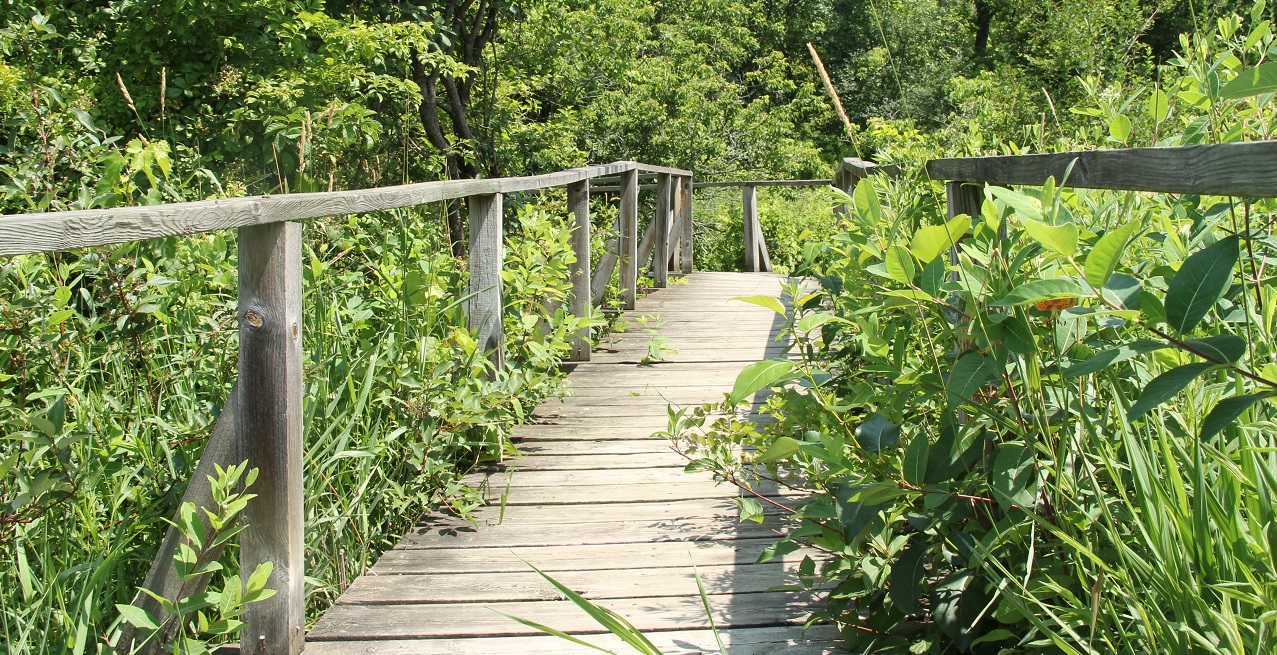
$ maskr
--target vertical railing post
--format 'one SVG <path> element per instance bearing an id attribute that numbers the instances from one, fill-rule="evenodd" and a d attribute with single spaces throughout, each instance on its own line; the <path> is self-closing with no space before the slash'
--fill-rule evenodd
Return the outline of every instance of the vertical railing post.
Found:
<path id="1" fill-rule="evenodd" d="M 653 251 L 653 279 L 655 288 L 666 288 L 668 284 L 669 260 L 669 235 L 670 231 L 672 192 L 672 175 L 660 172 L 657 176 L 657 197 L 653 219 L 655 227 L 654 237 L 655 241 Z"/>
<path id="2" fill-rule="evenodd" d="M 950 181 L 946 183 L 947 216 L 949 221 L 961 214 L 966 214 L 974 219 L 980 216 L 983 199 L 983 191 L 979 186 Z M 958 266 L 958 252 L 957 241 L 964 235 L 952 235 L 954 243 L 949 252 L 949 261 L 951 266 Z M 958 273 L 955 269 L 952 273 L 952 280 L 959 280 Z"/>
<path id="3" fill-rule="evenodd" d="M 854 191 L 855 186 L 861 177 L 854 173 L 846 166 L 845 162 L 840 162 L 834 176 L 834 180 L 835 186 L 845 193 L 850 196 Z M 836 215 L 845 218 L 849 216 L 850 212 L 848 204 L 843 203 L 838 205 L 835 211 Z"/>
<path id="4" fill-rule="evenodd" d="M 470 274 L 468 292 L 471 296 L 467 306 L 469 329 L 477 333 L 477 343 L 482 352 L 486 352 L 496 371 L 503 367 L 503 301 L 501 273 L 503 257 L 502 230 L 503 199 L 501 194 L 485 194 L 468 197 L 470 229 Z"/>
<path id="5" fill-rule="evenodd" d="M 760 232 L 758 225 L 756 187 L 747 185 L 742 187 L 742 199 L 745 257 L 745 272 L 759 272 L 759 252 L 756 237 Z"/>
<path id="6" fill-rule="evenodd" d="M 589 180 L 568 185 L 567 190 L 568 207 L 574 216 L 574 225 L 571 241 L 576 260 L 569 269 L 572 283 L 569 302 L 569 310 L 572 315 L 586 319 L 591 313 L 591 229 Z M 568 361 L 589 361 L 591 350 L 591 329 L 586 325 L 571 336 L 571 347 Z"/>
<path id="7" fill-rule="evenodd" d="M 624 310 L 634 309 L 637 296 L 638 244 L 637 226 L 638 222 L 638 207 L 639 175 L 636 169 L 622 172 L 620 176 L 621 197 L 620 204 L 620 296 Z"/>
<path id="8" fill-rule="evenodd" d="M 694 231 L 692 207 L 693 197 L 693 177 L 689 175 L 684 179 L 681 208 L 682 213 L 680 238 L 681 244 L 680 268 L 682 274 L 687 275 L 693 273 L 694 258 L 693 243 Z"/>
<path id="9" fill-rule="evenodd" d="M 237 451 L 259 474 L 251 490 L 257 496 L 249 502 L 242 515 L 247 526 L 240 536 L 240 574 L 245 580 L 262 562 L 274 564 L 267 586 L 277 592 L 272 598 L 250 605 L 242 618 L 241 651 L 248 655 L 295 655 L 304 649 L 304 539 L 303 506 L 302 271 L 301 224 L 280 222 L 238 229 L 239 329 Z"/>

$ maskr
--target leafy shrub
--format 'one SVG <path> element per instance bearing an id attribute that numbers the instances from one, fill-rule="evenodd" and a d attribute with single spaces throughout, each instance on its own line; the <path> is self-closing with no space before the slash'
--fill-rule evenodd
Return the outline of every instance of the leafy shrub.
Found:
<path id="1" fill-rule="evenodd" d="M 673 416 L 670 429 L 700 468 L 741 483 L 763 476 L 812 493 L 795 514 L 802 524 L 767 550 L 764 559 L 809 546 L 825 553 L 826 563 L 805 559 L 799 574 L 805 585 L 831 584 L 827 608 L 814 616 L 838 622 L 853 651 L 883 653 L 1001 652 L 1250 653 L 1277 649 L 1277 525 L 1272 499 L 1277 489 L 1273 397 L 1277 395 L 1277 280 L 1269 269 L 1277 201 L 1072 190 L 1053 181 L 1041 188 L 986 188 L 978 216 L 945 217 L 939 190 L 914 163 L 902 178 L 864 180 L 849 199 L 850 218 L 835 235 L 808 244 L 796 273 L 812 278 L 815 288 L 792 284 L 793 311 L 785 315 L 796 359 L 763 361 L 746 369 L 726 402 Z M 1165 108 L 1155 89 L 1091 88 L 1092 106 L 1076 110 L 1101 121 L 1078 134 L 1119 144 L 1147 137 L 1163 142 L 1233 141 L 1268 133 L 1274 117 L 1263 87 L 1229 82 L 1273 40 L 1264 21 L 1247 35 L 1225 20 L 1214 35 L 1185 38 L 1186 54 L 1163 73 L 1165 88 L 1179 90 Z M 715 420 L 705 435 L 691 429 L 767 387 L 777 389 L 762 409 L 776 421 L 762 426 L 732 418 Z M 756 500 L 744 500 L 743 517 L 762 517 Z"/>

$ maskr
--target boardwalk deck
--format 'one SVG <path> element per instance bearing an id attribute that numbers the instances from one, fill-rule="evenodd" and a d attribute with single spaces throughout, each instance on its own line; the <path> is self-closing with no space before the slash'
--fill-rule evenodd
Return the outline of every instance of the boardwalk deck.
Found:
<path id="1" fill-rule="evenodd" d="M 776 316 L 769 310 L 728 299 L 738 296 L 779 294 L 780 278 L 769 274 L 694 273 L 681 283 L 643 298 L 627 316 L 632 330 L 609 340 L 570 375 L 574 396 L 546 403 L 536 411 L 536 423 L 516 429 L 515 438 L 523 454 L 504 471 L 490 474 L 487 487 L 492 505 L 476 513 L 477 525 L 444 517 L 427 517 L 349 589 L 308 634 L 307 653 L 381 655 L 483 655 L 596 652 L 541 634 L 499 614 L 495 609 L 552 626 L 624 653 L 628 650 L 529 569 L 532 563 L 588 597 L 628 618 L 669 655 L 718 651 L 692 573 L 694 564 L 702 575 L 717 626 L 732 655 L 833 653 L 837 634 L 823 625 L 804 632 L 801 626 L 813 599 L 796 592 L 768 590 L 791 581 L 801 553 L 762 565 L 754 563 L 781 517 L 771 515 L 764 526 L 736 522 L 735 488 L 682 472 L 683 459 L 650 433 L 666 428 L 667 404 L 696 404 L 720 399 L 746 364 L 781 353 Z M 634 320 L 642 316 L 659 316 L 668 349 L 665 363 L 641 367 L 649 336 Z"/>

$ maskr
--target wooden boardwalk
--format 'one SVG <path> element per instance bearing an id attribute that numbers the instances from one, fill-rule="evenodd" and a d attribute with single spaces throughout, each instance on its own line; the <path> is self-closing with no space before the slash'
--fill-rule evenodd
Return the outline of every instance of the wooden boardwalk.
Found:
<path id="1" fill-rule="evenodd" d="M 693 564 L 700 569 L 721 635 L 733 655 L 833 653 L 838 634 L 825 626 L 801 630 L 813 599 L 800 593 L 768 589 L 790 582 L 802 553 L 761 565 L 753 563 L 774 537 L 775 516 L 764 525 L 737 523 L 736 488 L 681 471 L 685 460 L 652 434 L 667 427 L 667 404 L 686 405 L 720 400 L 745 365 L 779 353 L 777 316 L 769 310 L 728 299 L 748 295 L 779 295 L 780 277 L 769 274 L 695 273 L 638 301 L 636 310 L 625 314 L 631 329 L 611 339 L 570 374 L 573 396 L 538 407 L 535 423 L 515 430 L 521 456 L 487 478 L 490 506 L 475 514 L 477 525 L 445 517 L 427 517 L 344 594 L 307 636 L 307 653 L 383 655 L 484 655 L 595 652 L 537 632 L 492 611 L 498 610 L 549 625 L 623 653 L 631 652 L 528 568 L 531 563 L 643 629 L 667 655 L 718 652 L 693 578 Z M 650 336 L 635 320 L 643 316 L 659 317 L 668 349 L 663 363 L 641 366 Z"/>

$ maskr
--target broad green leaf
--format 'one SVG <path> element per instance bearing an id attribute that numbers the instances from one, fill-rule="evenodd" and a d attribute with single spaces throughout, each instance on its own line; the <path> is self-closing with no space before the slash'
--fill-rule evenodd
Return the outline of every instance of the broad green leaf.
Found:
<path id="1" fill-rule="evenodd" d="M 796 440 L 790 437 L 783 436 L 776 439 L 760 457 L 756 460 L 761 463 L 771 463 L 789 456 L 799 451 L 800 444 Z"/>
<path id="2" fill-rule="evenodd" d="M 761 524 L 765 519 L 763 507 L 759 501 L 751 497 L 738 497 L 733 499 L 740 509 L 739 521 L 752 521 Z"/>
<path id="3" fill-rule="evenodd" d="M 885 258 L 886 271 L 891 278 L 902 284 L 910 284 L 916 274 L 916 270 L 912 255 L 904 248 L 894 244 L 886 250 Z"/>
<path id="4" fill-rule="evenodd" d="M 1215 365 L 1208 363 L 1195 363 L 1177 367 L 1162 374 L 1153 379 L 1143 390 L 1128 414 L 1128 420 L 1133 421 L 1175 396 L 1198 377 Z"/>
<path id="5" fill-rule="evenodd" d="M 875 226 L 882 223 L 882 211 L 877 192 L 869 178 L 865 177 L 858 182 L 853 193 L 853 204 L 859 216 L 864 220 Z"/>
<path id="6" fill-rule="evenodd" d="M 918 609 L 918 600 L 921 595 L 924 581 L 927 575 L 926 556 L 928 550 L 924 535 L 920 535 L 903 550 L 891 567 L 889 591 L 890 598 L 897 608 L 907 614 L 916 613 Z"/>
<path id="7" fill-rule="evenodd" d="M 934 620 L 944 634 L 948 636 L 958 647 L 961 652 L 967 652 L 971 643 L 980 630 L 982 623 L 978 621 L 987 603 L 987 597 L 983 584 L 972 569 L 961 569 L 936 583 L 932 592 L 932 604 Z"/>
<path id="8" fill-rule="evenodd" d="M 1026 283 L 1016 288 L 1001 299 L 990 305 L 996 307 L 1007 307 L 1054 299 L 1076 297 L 1081 297 L 1081 288 L 1073 280 L 1065 278 L 1050 278 Z"/>
<path id="9" fill-rule="evenodd" d="M 1198 339 L 1186 340 L 1186 345 L 1218 363 L 1234 363 L 1239 360 L 1245 355 L 1247 348 L 1245 340 L 1237 336 L 1228 334 L 1220 334 Z"/>
<path id="10" fill-rule="evenodd" d="M 1026 233 L 1033 239 L 1049 249 L 1065 257 L 1069 257 L 1076 252 L 1078 241 L 1078 230 L 1076 225 L 1072 223 L 1066 223 L 1055 226 L 1032 220 L 1025 220 L 1024 225 Z"/>
<path id="11" fill-rule="evenodd" d="M 1018 444 L 1004 444 L 998 448 L 994 459 L 990 486 L 995 498 L 1006 512 L 1014 506 L 1030 511 L 1036 502 L 1037 490 L 1034 452 L 1031 448 Z"/>
<path id="12" fill-rule="evenodd" d="M 947 260 L 937 258 L 925 266 L 922 272 L 920 280 L 920 288 L 931 297 L 936 297 L 940 295 L 941 287 L 947 279 Z"/>
<path id="13" fill-rule="evenodd" d="M 822 313 L 816 313 L 805 316 L 795 324 L 795 331 L 804 334 L 831 322 L 846 322 L 846 320 L 830 314 Z"/>
<path id="14" fill-rule="evenodd" d="M 1141 354 L 1152 352 L 1171 347 L 1168 343 L 1150 340 L 1140 340 L 1103 351 L 1079 363 L 1063 368 L 1061 373 L 1064 378 L 1072 378 L 1097 372 L 1111 365 L 1125 361 Z"/>
<path id="15" fill-rule="evenodd" d="M 1277 91 L 1277 62 L 1268 62 L 1252 68 L 1244 70 L 1235 78 L 1220 89 L 1220 97 L 1226 99 L 1238 99 Z"/>
<path id="16" fill-rule="evenodd" d="M 855 435 L 860 447 L 869 452 L 877 452 L 896 443 L 900 435 L 900 426 L 888 420 L 881 413 L 876 413 L 855 429 Z"/>
<path id="17" fill-rule="evenodd" d="M 1114 140 L 1121 143 L 1126 143 L 1130 135 L 1132 126 L 1129 118 L 1125 114 L 1120 114 L 1109 120 L 1109 129 L 1110 137 Z"/>
<path id="18" fill-rule="evenodd" d="M 1233 270 L 1239 257 L 1239 237 L 1229 236 L 1193 254 L 1185 260 L 1169 284 L 1165 302 L 1166 318 L 1168 324 L 1180 334 L 1185 334 L 1194 329 L 1227 289 L 1231 282 Z"/>
<path id="19" fill-rule="evenodd" d="M 148 613 L 142 609 L 132 605 L 116 604 L 116 608 L 122 618 L 127 622 L 137 628 L 143 630 L 158 630 L 160 626 L 156 620 Z"/>
<path id="20" fill-rule="evenodd" d="M 793 368 L 793 362 L 782 360 L 765 360 L 747 366 L 738 376 L 733 387 L 730 398 L 733 403 L 740 403 L 750 396 L 780 379 L 790 372 Z"/>
<path id="21" fill-rule="evenodd" d="M 770 309 L 783 316 L 786 314 L 785 306 L 775 297 L 759 295 L 758 296 L 735 297 L 730 300 L 745 302 Z"/>
<path id="22" fill-rule="evenodd" d="M 924 227 L 916 232 L 911 241 L 910 250 L 914 256 L 925 265 L 929 263 L 942 253 L 947 251 L 955 245 L 958 240 L 962 238 L 970 228 L 971 220 L 969 216 L 963 214 L 955 217 L 944 225 Z"/>
<path id="23" fill-rule="evenodd" d="M 793 541 L 789 540 L 780 540 L 764 548 L 755 562 L 759 564 L 765 563 L 774 559 L 799 550 L 801 546 Z"/>
<path id="24" fill-rule="evenodd" d="M 990 189 L 994 197 L 1010 206 L 1023 218 L 1038 221 L 1042 221 L 1044 217 L 1040 202 L 1036 199 L 1015 191 L 1006 188 L 993 186 Z"/>
<path id="25" fill-rule="evenodd" d="M 902 474 L 905 481 L 915 487 L 920 487 L 924 485 L 925 481 L 929 443 L 929 437 L 923 432 L 919 432 L 912 439 L 906 449 L 902 463 Z"/>
<path id="26" fill-rule="evenodd" d="M 855 485 L 848 500 L 860 503 L 865 506 L 871 506 L 886 503 L 908 494 L 909 492 L 901 488 L 897 483 L 888 481 L 859 485 Z"/>
<path id="27" fill-rule="evenodd" d="M 1143 303 L 1143 287 L 1140 281 L 1128 275 L 1120 273 L 1111 274 L 1102 290 L 1101 294 L 1105 301 L 1123 310 L 1139 310 Z"/>
<path id="28" fill-rule="evenodd" d="M 1219 401 L 1203 421 L 1200 436 L 1201 440 L 1209 440 L 1218 434 L 1235 421 L 1238 417 L 1255 403 L 1259 401 L 1273 396 L 1273 392 L 1263 392 L 1253 394 L 1230 397 Z"/>
<path id="29" fill-rule="evenodd" d="M 1166 119 L 1169 112 L 1169 100 L 1167 94 L 1160 89 L 1155 89 L 1148 99 L 1146 107 L 1149 118 L 1156 122 L 1160 122 Z"/>
<path id="30" fill-rule="evenodd" d="M 994 373 L 994 366 L 986 357 L 975 352 L 969 352 L 961 357 L 955 364 L 947 384 L 948 395 L 951 403 L 956 405 L 970 400 L 975 393 L 988 382 Z"/>
<path id="31" fill-rule="evenodd" d="M 1132 221 L 1106 233 L 1096 244 L 1088 254 L 1084 265 L 1086 281 L 1095 289 L 1102 289 L 1106 284 L 1120 262 L 1121 256 L 1130 240 L 1140 229 L 1140 223 Z"/>

